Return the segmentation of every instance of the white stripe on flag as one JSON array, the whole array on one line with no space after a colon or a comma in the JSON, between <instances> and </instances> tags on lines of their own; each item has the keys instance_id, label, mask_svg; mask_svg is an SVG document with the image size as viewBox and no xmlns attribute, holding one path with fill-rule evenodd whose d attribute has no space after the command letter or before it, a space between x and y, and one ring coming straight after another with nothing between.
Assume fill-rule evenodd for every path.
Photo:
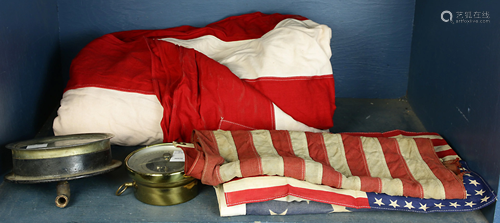
<instances>
[{"instance_id":1,"label":"white stripe on flag","mask_svg":"<svg viewBox=\"0 0 500 223\"><path fill-rule=\"evenodd\" d=\"M342 175L342 181L341 188L346 188L354 190L360 190L361 188L361 181L359 177L357 176L353 176L347 177L344 175Z\"/></svg>"},{"instance_id":2,"label":"white stripe on flag","mask_svg":"<svg viewBox=\"0 0 500 223\"><path fill-rule=\"evenodd\" d=\"M437 152L443 152L441 151L451 150L452 148L448 145L442 145L440 146L434 146L434 150Z\"/></svg>"},{"instance_id":3,"label":"white stripe on flag","mask_svg":"<svg viewBox=\"0 0 500 223\"><path fill-rule=\"evenodd\" d=\"M291 143L294 153L296 156L305 160L312 160L312 159L309 154L307 138L305 132L293 131L289 131L289 132Z\"/></svg>"},{"instance_id":4,"label":"white stripe on flag","mask_svg":"<svg viewBox=\"0 0 500 223\"><path fill-rule=\"evenodd\" d=\"M378 139L371 137L360 137L368 168L372 177L388 178L391 179L392 177L385 158L382 148Z\"/></svg>"},{"instance_id":5,"label":"white stripe on flag","mask_svg":"<svg viewBox=\"0 0 500 223\"><path fill-rule=\"evenodd\" d=\"M311 160L305 160L305 180L309 182L317 184L321 184L322 182L323 168L322 164L319 163Z\"/></svg>"},{"instance_id":6,"label":"white stripe on flag","mask_svg":"<svg viewBox=\"0 0 500 223\"><path fill-rule=\"evenodd\" d=\"M390 194L394 196L403 196L403 184L401 180L400 179L386 178L381 178L382 184L382 191L384 191L384 193Z\"/></svg>"},{"instance_id":7,"label":"white stripe on flag","mask_svg":"<svg viewBox=\"0 0 500 223\"><path fill-rule=\"evenodd\" d=\"M241 169L240 165L240 161L232 161L234 162L224 164L220 166L219 171L220 176L223 182L226 182L233 179L235 177L242 177Z\"/></svg>"},{"instance_id":8,"label":"white stripe on flag","mask_svg":"<svg viewBox=\"0 0 500 223\"><path fill-rule=\"evenodd\" d=\"M419 181L423 188L422 195L425 198L445 199L445 193L443 184L441 182L434 174L422 158L416 143L413 139L409 138L400 138L402 139L397 139L401 153L404 158L406 162L410 172L415 179L415 180Z\"/></svg>"},{"instance_id":9,"label":"white stripe on flag","mask_svg":"<svg viewBox=\"0 0 500 223\"><path fill-rule=\"evenodd\" d=\"M220 131L216 133L218 134L212 134L216 136L215 137L216 143L217 143L220 155L225 158L225 162L231 162L239 160L237 151L232 135L230 131Z\"/></svg>"},{"instance_id":10,"label":"white stripe on flag","mask_svg":"<svg viewBox=\"0 0 500 223\"><path fill-rule=\"evenodd\" d=\"M254 146L258 154L261 158L261 165L263 169L263 174L267 174L272 175L277 174L283 176L284 174L284 163L283 159L277 152L273 145L272 139L269 131L265 130L255 130L251 132Z\"/></svg>"},{"instance_id":11,"label":"white stripe on flag","mask_svg":"<svg viewBox=\"0 0 500 223\"><path fill-rule=\"evenodd\" d=\"M340 134L322 133L330 165L336 170L344 175L348 177L352 175L347 162L346 156L342 139L342 137Z\"/></svg>"},{"instance_id":12,"label":"white stripe on flag","mask_svg":"<svg viewBox=\"0 0 500 223\"><path fill-rule=\"evenodd\" d=\"M192 48L217 61L227 67L236 75L241 79L256 79L262 77L297 77L306 76L329 75L333 73L330 62L331 52L330 44L331 30L327 25L320 25L311 21L307 22L294 19L286 19L278 23L274 29L268 32L260 38L235 41L223 41L216 37L211 35L202 36L198 38L183 40L171 38L158 39L169 42L188 48ZM290 51L290 49L302 52L298 54Z\"/></svg>"},{"instance_id":13,"label":"white stripe on flag","mask_svg":"<svg viewBox=\"0 0 500 223\"><path fill-rule=\"evenodd\" d=\"M225 157L225 164L220 166L219 173L223 181L228 181L232 179L236 176L238 177L242 177L241 169L237 151L232 135L230 131L218 131L217 134L213 134L219 150L219 154L223 157Z\"/></svg>"}]
</instances>

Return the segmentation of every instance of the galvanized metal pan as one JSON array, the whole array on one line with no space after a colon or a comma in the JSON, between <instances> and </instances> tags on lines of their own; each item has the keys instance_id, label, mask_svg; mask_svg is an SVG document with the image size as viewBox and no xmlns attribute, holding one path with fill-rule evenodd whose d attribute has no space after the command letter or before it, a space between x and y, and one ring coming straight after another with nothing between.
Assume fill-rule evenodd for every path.
<instances>
[{"instance_id":1,"label":"galvanized metal pan","mask_svg":"<svg viewBox=\"0 0 500 223\"><path fill-rule=\"evenodd\" d=\"M88 133L86 134L77 134L39 138L10 144L5 146L12 151L13 167L12 172L5 176L5 180L17 183L36 183L72 180L92 176L109 172L119 167L123 162L112 159L110 141L113 135L108 133Z\"/></svg>"}]
</instances>

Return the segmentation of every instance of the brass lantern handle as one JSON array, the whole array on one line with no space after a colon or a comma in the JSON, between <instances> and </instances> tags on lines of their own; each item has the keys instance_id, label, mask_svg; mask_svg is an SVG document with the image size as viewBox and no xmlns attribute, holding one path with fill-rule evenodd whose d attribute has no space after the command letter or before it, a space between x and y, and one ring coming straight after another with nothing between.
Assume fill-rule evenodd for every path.
<instances>
[{"instance_id":1,"label":"brass lantern handle","mask_svg":"<svg viewBox=\"0 0 500 223\"><path fill-rule=\"evenodd\" d=\"M118 197L119 196L125 192L128 188L128 187L132 187L135 186L135 180L134 182L126 183L122 184L115 193Z\"/></svg>"}]
</instances>

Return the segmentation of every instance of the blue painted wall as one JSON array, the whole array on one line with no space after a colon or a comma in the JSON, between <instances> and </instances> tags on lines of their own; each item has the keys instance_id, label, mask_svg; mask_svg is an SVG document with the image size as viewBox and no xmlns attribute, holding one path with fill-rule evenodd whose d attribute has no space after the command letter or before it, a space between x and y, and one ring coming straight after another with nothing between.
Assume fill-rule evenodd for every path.
<instances>
[{"instance_id":1,"label":"blue painted wall","mask_svg":"<svg viewBox=\"0 0 500 223\"><path fill-rule=\"evenodd\" d=\"M35 1L31 0L17 0L15 1L0 1L0 149L0 174L11 168L11 159L10 150L3 148L6 144L16 141L32 138L58 104L61 90L62 78L60 70L57 7L56 0Z\"/></svg>"},{"instance_id":2,"label":"blue painted wall","mask_svg":"<svg viewBox=\"0 0 500 223\"><path fill-rule=\"evenodd\" d=\"M259 11L267 13L300 14L317 22L329 25L333 31L332 47L333 51L332 62L336 84L337 97L366 98L398 98L406 95L414 8L414 1L388 0L371 1L367 0L352 0L348 1L336 0L301 0L293 1L271 0L236 1L221 0L201 1L192 0L176 1L151 0L147 1L139 0L81 0L79 1L58 1L60 24L60 32L62 63L63 72L67 74L71 60L87 43L104 34L119 31L137 29L159 29L184 25L203 26L229 16Z\"/></svg>"},{"instance_id":3,"label":"blue painted wall","mask_svg":"<svg viewBox=\"0 0 500 223\"><path fill-rule=\"evenodd\" d=\"M418 0L416 5L408 89L408 98L414 110L428 130L441 133L462 157L465 157L471 168L482 174L493 188L497 189L500 171L500 33L500 2L493 0L486 1ZM441 18L441 13L446 10L451 11L453 21L444 22ZM484 212L491 221L493 217L493 205ZM460 19L466 19L468 12L471 13L473 23L465 23ZM442 19L447 20L451 17L445 12ZM495 220L500 221L500 216Z\"/></svg>"}]
</instances>

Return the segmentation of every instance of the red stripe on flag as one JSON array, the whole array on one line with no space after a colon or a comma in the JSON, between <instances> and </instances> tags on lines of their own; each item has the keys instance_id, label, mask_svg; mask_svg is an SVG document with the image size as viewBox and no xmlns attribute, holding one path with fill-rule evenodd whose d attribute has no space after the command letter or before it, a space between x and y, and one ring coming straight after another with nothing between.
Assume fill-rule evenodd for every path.
<instances>
[{"instance_id":1,"label":"red stripe on flag","mask_svg":"<svg viewBox=\"0 0 500 223\"><path fill-rule=\"evenodd\" d=\"M437 152L436 153L439 158L443 158L447 156L458 156L458 155L450 146L449 149L444 150ZM433 146L435 147L440 146L444 146L449 144L443 139L431 139Z\"/></svg>"},{"instance_id":2,"label":"red stripe on flag","mask_svg":"<svg viewBox=\"0 0 500 223\"><path fill-rule=\"evenodd\" d=\"M382 182L380 178L373 177L367 176L359 176L361 183L360 191L366 191L380 193L382 192Z\"/></svg>"},{"instance_id":3,"label":"red stripe on flag","mask_svg":"<svg viewBox=\"0 0 500 223\"><path fill-rule=\"evenodd\" d=\"M313 126L320 129L328 129L332 127L333 123L332 119L320 119L314 117L332 117L335 109L335 103L334 80L333 75L329 75L294 77L263 77L256 79L245 79L244 81L248 83L268 97L276 106L285 111L296 120L301 122L309 126ZM315 97L311 97L308 95L315 95ZM305 95L304 92L310 92ZM314 109L309 108L312 105ZM331 103L324 103L326 101Z\"/></svg>"},{"instance_id":4,"label":"red stripe on flag","mask_svg":"<svg viewBox=\"0 0 500 223\"><path fill-rule=\"evenodd\" d=\"M191 149L187 149L183 148L183 150L187 152L185 156L186 160L185 164L186 174L197 178L202 179L202 183L212 185L217 185L223 182L219 170L220 166L225 162L224 158L220 156L217 143L214 137L214 133L210 131L206 131L205 134L194 134L194 143L196 151L201 154L196 155ZM191 159L195 158L195 160Z\"/></svg>"},{"instance_id":5,"label":"red stripe on flag","mask_svg":"<svg viewBox=\"0 0 500 223\"><path fill-rule=\"evenodd\" d=\"M447 145L449 144L445 141L447 140L441 139L431 139L433 145L436 146L440 146Z\"/></svg>"},{"instance_id":6,"label":"red stripe on flag","mask_svg":"<svg viewBox=\"0 0 500 223\"><path fill-rule=\"evenodd\" d=\"M423 189L421 184L415 180L410 171L400 152L400 149L396 139L380 137L378 139L382 148L387 165L391 174L392 178L397 178L401 179L402 184L403 188L403 196L422 197L423 195Z\"/></svg>"},{"instance_id":7,"label":"red stripe on flag","mask_svg":"<svg viewBox=\"0 0 500 223\"><path fill-rule=\"evenodd\" d=\"M332 192L317 190L313 190L305 188L297 187L290 186L290 195L302 198L319 202L339 205L348 207L357 208L370 208L368 199L363 197L357 198L349 195L334 193L336 192Z\"/></svg>"},{"instance_id":8,"label":"red stripe on flag","mask_svg":"<svg viewBox=\"0 0 500 223\"><path fill-rule=\"evenodd\" d=\"M362 197L357 198L352 196L333 192L309 189L300 187L297 187L287 184L285 185L252 189L230 192L225 193L226 202L227 206L231 206L248 203L254 203L272 200L290 195L310 200L324 203L340 205L353 208L370 208L368 198Z\"/></svg>"},{"instance_id":9,"label":"red stripe on flag","mask_svg":"<svg viewBox=\"0 0 500 223\"><path fill-rule=\"evenodd\" d=\"M283 185L281 186L259 188L242 190L231 192L225 192L226 202L227 206L232 206L241 204L252 203L267 201L272 200L286 196L288 192L288 185Z\"/></svg>"},{"instance_id":10,"label":"red stripe on flag","mask_svg":"<svg viewBox=\"0 0 500 223\"><path fill-rule=\"evenodd\" d=\"M330 166L327 166L323 164L322 180L322 184L325 185L331 186L337 188L341 188L342 186L342 177L343 175Z\"/></svg>"},{"instance_id":11,"label":"red stripe on flag","mask_svg":"<svg viewBox=\"0 0 500 223\"><path fill-rule=\"evenodd\" d=\"M301 180L305 180L305 162L302 158L298 157L294 154L293 148L291 142L290 136L288 131L269 131L272 139L273 145L278 153L283 159L284 165L284 176L290 177Z\"/></svg>"},{"instance_id":12,"label":"red stripe on flag","mask_svg":"<svg viewBox=\"0 0 500 223\"><path fill-rule=\"evenodd\" d=\"M232 131L231 133L237 150L240 163L240 167L243 178L244 177L260 175L263 173L262 163L261 162L261 158L255 148L253 142L253 138L250 132L246 131Z\"/></svg>"},{"instance_id":13,"label":"red stripe on flag","mask_svg":"<svg viewBox=\"0 0 500 223\"><path fill-rule=\"evenodd\" d=\"M353 136L346 134L341 134L343 142L345 154L345 157L352 175L357 176L371 176L367 163L360 138L357 136Z\"/></svg>"},{"instance_id":14,"label":"red stripe on flag","mask_svg":"<svg viewBox=\"0 0 500 223\"><path fill-rule=\"evenodd\" d=\"M189 176L191 176L198 179L201 179L205 162L204 155L201 148L200 149L199 145L195 144L196 148L196 149L185 147L179 146L183 151L185 155L185 167L187 167L185 170L185 174Z\"/></svg>"},{"instance_id":15,"label":"red stripe on flag","mask_svg":"<svg viewBox=\"0 0 500 223\"><path fill-rule=\"evenodd\" d=\"M434 151L434 148L431 141L425 138L414 138L415 141L419 150L421 156L424 161L431 170L436 177L440 180L443 185L445 189L446 199L456 199L458 195L463 194L465 199L464 189L463 184L459 183L458 184L455 182L461 182L453 172L448 169L444 168L442 164Z\"/></svg>"},{"instance_id":16,"label":"red stripe on flag","mask_svg":"<svg viewBox=\"0 0 500 223\"><path fill-rule=\"evenodd\" d=\"M439 158L443 158L447 156L457 155L456 152L455 152L451 149L447 149L449 150L439 151L441 152L436 152L436 154Z\"/></svg>"},{"instance_id":17,"label":"red stripe on flag","mask_svg":"<svg viewBox=\"0 0 500 223\"><path fill-rule=\"evenodd\" d=\"M309 156L315 161L326 165L331 166L329 160L324 141L322 134L315 133L309 132L305 132L306 138L308 144Z\"/></svg>"}]
</instances>

